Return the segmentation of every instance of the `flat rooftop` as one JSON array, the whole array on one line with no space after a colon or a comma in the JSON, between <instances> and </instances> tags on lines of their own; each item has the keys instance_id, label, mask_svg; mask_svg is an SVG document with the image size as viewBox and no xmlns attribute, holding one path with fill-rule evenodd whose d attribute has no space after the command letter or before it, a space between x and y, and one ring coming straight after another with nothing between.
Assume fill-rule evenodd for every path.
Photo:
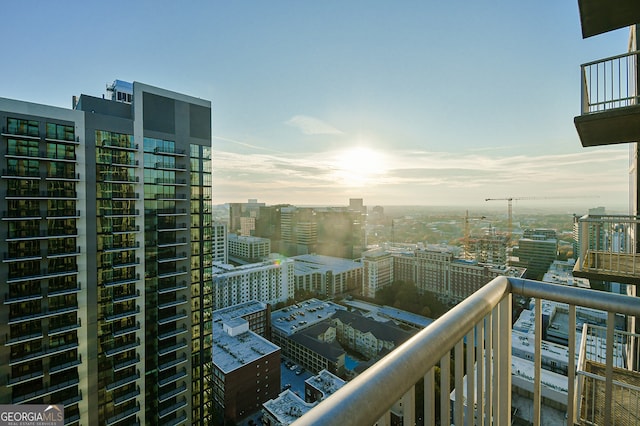
<instances>
[{"instance_id":1,"label":"flat rooftop","mask_svg":"<svg viewBox=\"0 0 640 426\"><path fill-rule=\"evenodd\" d=\"M331 271L335 274L350 271L356 269L362 268L362 264L348 259L319 255L306 254L289 258L294 260L295 274L298 275L302 275L315 272L324 272Z\"/></svg>"},{"instance_id":2,"label":"flat rooftop","mask_svg":"<svg viewBox=\"0 0 640 426\"><path fill-rule=\"evenodd\" d=\"M256 300L251 301L239 304L213 311L213 321L226 321L230 320L234 318L241 317L266 310L268 306L264 303Z\"/></svg>"},{"instance_id":3,"label":"flat rooftop","mask_svg":"<svg viewBox=\"0 0 640 426\"><path fill-rule=\"evenodd\" d=\"M231 336L223 330L223 326L221 321L213 322L213 362L223 373L227 374L281 349L277 346L253 332L249 331L239 334L235 336Z\"/></svg>"},{"instance_id":4,"label":"flat rooftop","mask_svg":"<svg viewBox=\"0 0 640 426\"><path fill-rule=\"evenodd\" d=\"M282 425L288 425L294 422L317 404L315 403L307 403L288 389L284 391L276 398L263 403L263 409L267 411Z\"/></svg>"},{"instance_id":5,"label":"flat rooftop","mask_svg":"<svg viewBox=\"0 0 640 426\"><path fill-rule=\"evenodd\" d=\"M327 302L312 298L294 305L272 312L271 319L272 328L276 329L281 333L288 336L299 330L313 325L332 317L335 312L341 310L346 310L346 308L333 302Z\"/></svg>"},{"instance_id":6,"label":"flat rooftop","mask_svg":"<svg viewBox=\"0 0 640 426\"><path fill-rule=\"evenodd\" d=\"M364 315L380 322L385 322L390 319L396 322L412 325L416 328L423 328L433 323L433 319L385 305L386 306L381 306L367 302L356 300L343 300L341 303L359 310L367 314Z\"/></svg>"},{"instance_id":7,"label":"flat rooftop","mask_svg":"<svg viewBox=\"0 0 640 426\"><path fill-rule=\"evenodd\" d=\"M541 355L543 359L554 360L560 363L562 363L557 365L567 365L569 357L569 352L568 347L544 340L543 339L541 347ZM524 353L534 353L535 343L535 338L533 334L528 334L520 332L516 330L512 330L512 349L518 349ZM577 350L575 354L576 361L579 354Z\"/></svg>"},{"instance_id":8,"label":"flat rooftop","mask_svg":"<svg viewBox=\"0 0 640 426\"><path fill-rule=\"evenodd\" d=\"M305 382L314 388L322 392L323 396L322 397L323 401L325 399L346 384L344 380L323 369L315 376L308 378Z\"/></svg>"}]
</instances>

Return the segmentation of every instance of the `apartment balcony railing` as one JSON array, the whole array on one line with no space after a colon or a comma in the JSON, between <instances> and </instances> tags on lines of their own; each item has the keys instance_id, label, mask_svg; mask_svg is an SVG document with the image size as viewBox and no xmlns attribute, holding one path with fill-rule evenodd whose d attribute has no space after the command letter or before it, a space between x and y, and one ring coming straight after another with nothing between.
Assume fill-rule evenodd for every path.
<instances>
[{"instance_id":1,"label":"apartment balcony railing","mask_svg":"<svg viewBox=\"0 0 640 426\"><path fill-rule=\"evenodd\" d=\"M602 216L598 215L586 215L579 219L579 228L578 249L579 257L574 268L573 275L578 277L631 284L636 284L640 276L640 255L636 246L637 235L640 218L635 216L613 215Z\"/></svg>"},{"instance_id":2,"label":"apartment balcony railing","mask_svg":"<svg viewBox=\"0 0 640 426\"><path fill-rule=\"evenodd\" d=\"M118 378L112 382L108 383L104 388L108 391L112 391L125 385L134 382L140 378L140 372L137 370L126 376L122 377L118 376Z\"/></svg>"},{"instance_id":3,"label":"apartment balcony railing","mask_svg":"<svg viewBox=\"0 0 640 426\"><path fill-rule=\"evenodd\" d=\"M171 216L186 215L187 213L186 209L182 208L178 209L179 208L167 208L163 209L159 209L156 211L159 217L160 216Z\"/></svg>"},{"instance_id":4,"label":"apartment balcony railing","mask_svg":"<svg viewBox=\"0 0 640 426\"><path fill-rule=\"evenodd\" d=\"M160 419L161 419L169 414L174 412L187 405L187 401L186 398L182 397L177 402L170 404L165 407L159 407L158 415Z\"/></svg>"},{"instance_id":5,"label":"apartment balcony railing","mask_svg":"<svg viewBox=\"0 0 640 426\"><path fill-rule=\"evenodd\" d=\"M640 52L635 51L586 63L581 65L582 86L582 114L587 114L631 106L640 105L640 97L637 92L638 63Z\"/></svg>"},{"instance_id":6,"label":"apartment balcony railing","mask_svg":"<svg viewBox=\"0 0 640 426\"><path fill-rule=\"evenodd\" d=\"M187 376L187 371L184 367L181 370L176 373L166 377L160 378L158 380L158 386L162 387L170 383L175 382L178 380Z\"/></svg>"},{"instance_id":7,"label":"apartment balcony railing","mask_svg":"<svg viewBox=\"0 0 640 426\"><path fill-rule=\"evenodd\" d=\"M415 402L416 383L424 379L424 401L418 401L424 408L425 425L435 425L435 368L440 365L440 424L484 424L511 425L511 402L512 383L511 360L512 296L535 297L535 333L532 424L542 425L541 406L542 299L568 304L568 383L576 384L576 306L583 306L608 312L607 333L613 337L615 312L640 317L640 304L636 297L501 276L494 279L395 350L299 418L293 425L390 425L391 410L398 401L402 402L403 425L416 423ZM613 375L606 374L604 398L597 400L606 425L613 425L612 414L615 410L612 394ZM578 421L577 408L578 393L573 385L568 387L566 420L568 425ZM605 372L613 369L613 350L608 348L605 363ZM464 369L471 373L464 384ZM451 365L454 379L450 384ZM606 344L613 346L613 338Z\"/></svg>"},{"instance_id":8,"label":"apartment balcony railing","mask_svg":"<svg viewBox=\"0 0 640 426\"><path fill-rule=\"evenodd\" d=\"M187 340L183 338L176 343L171 345L167 344L160 343L158 347L158 355L161 356L168 354L168 353L175 352L188 346ZM163 384L165 383L161 383L161 385Z\"/></svg>"},{"instance_id":9,"label":"apartment balcony railing","mask_svg":"<svg viewBox=\"0 0 640 426\"><path fill-rule=\"evenodd\" d=\"M169 147L156 147L153 152L156 154L161 154L179 156L186 156L186 153L184 149L177 149Z\"/></svg>"},{"instance_id":10,"label":"apartment balcony railing","mask_svg":"<svg viewBox=\"0 0 640 426\"><path fill-rule=\"evenodd\" d=\"M615 330L609 336L607 328L584 324L577 368L577 389L583 393L578 400L577 412L583 424L597 425L610 424L619 425L638 424L640 420L640 373L632 369L640 354L640 335L623 331ZM611 419L605 419L605 413L600 402L606 394L613 396ZM609 357L613 361L609 364L605 363ZM605 343L610 341L614 342L613 346ZM607 381L607 376L612 379Z\"/></svg>"},{"instance_id":11,"label":"apartment balcony railing","mask_svg":"<svg viewBox=\"0 0 640 426\"><path fill-rule=\"evenodd\" d=\"M169 369L186 362L187 360L187 356L184 352L181 355L176 358L170 360L162 363L158 365L158 370L162 372Z\"/></svg>"},{"instance_id":12,"label":"apartment balcony railing","mask_svg":"<svg viewBox=\"0 0 640 426\"><path fill-rule=\"evenodd\" d=\"M128 140L119 141L115 140L108 140L106 139L101 142L102 147L133 151L138 150L139 146L133 142Z\"/></svg>"},{"instance_id":13,"label":"apartment balcony railing","mask_svg":"<svg viewBox=\"0 0 640 426\"><path fill-rule=\"evenodd\" d=\"M169 389L163 392L159 392L158 395L158 399L160 403L164 402L180 394L185 392L187 389L186 383L182 382L182 383L179 387L171 389Z\"/></svg>"},{"instance_id":14,"label":"apartment balcony railing","mask_svg":"<svg viewBox=\"0 0 640 426\"><path fill-rule=\"evenodd\" d=\"M638 132L637 125L640 120L640 97L638 92L640 51L635 51L598 60L581 65L581 78L582 98L581 116L575 118L574 121L582 142L583 146L590 146L637 141Z\"/></svg>"},{"instance_id":15,"label":"apartment balcony railing","mask_svg":"<svg viewBox=\"0 0 640 426\"><path fill-rule=\"evenodd\" d=\"M189 332L187 326L183 324L182 327L177 326L177 327L171 330L159 333L158 338L159 340L163 340Z\"/></svg>"},{"instance_id":16,"label":"apartment balcony railing","mask_svg":"<svg viewBox=\"0 0 640 426\"><path fill-rule=\"evenodd\" d=\"M105 424L108 426L124 420L132 416L136 413L140 411L140 404L136 402L136 405L121 411L111 417L110 417L105 420ZM130 424L134 424L132 421Z\"/></svg>"},{"instance_id":17,"label":"apartment balcony railing","mask_svg":"<svg viewBox=\"0 0 640 426\"><path fill-rule=\"evenodd\" d=\"M188 286L187 282L183 280L177 283L172 283L165 285L159 285L157 290L158 294L162 294L183 290L188 288Z\"/></svg>"},{"instance_id":18,"label":"apartment balcony railing","mask_svg":"<svg viewBox=\"0 0 640 426\"><path fill-rule=\"evenodd\" d=\"M140 362L140 357L141 356L137 355L134 357L130 357L123 360L119 362L113 364L113 368L114 372L117 372L136 364Z\"/></svg>"}]
</instances>

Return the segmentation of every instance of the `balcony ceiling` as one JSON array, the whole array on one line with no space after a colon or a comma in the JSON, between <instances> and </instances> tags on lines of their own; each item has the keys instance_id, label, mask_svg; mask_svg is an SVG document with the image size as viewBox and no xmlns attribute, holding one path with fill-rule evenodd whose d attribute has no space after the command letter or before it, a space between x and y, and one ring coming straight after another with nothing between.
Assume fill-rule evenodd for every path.
<instances>
[{"instance_id":1,"label":"balcony ceiling","mask_svg":"<svg viewBox=\"0 0 640 426\"><path fill-rule=\"evenodd\" d=\"M583 146L587 147L636 142L640 141L640 105L638 105L578 116L574 118L574 123Z\"/></svg>"},{"instance_id":2,"label":"balcony ceiling","mask_svg":"<svg viewBox=\"0 0 640 426\"><path fill-rule=\"evenodd\" d=\"M640 23L640 5L638 0L578 0L582 31L583 38L586 38L620 28Z\"/></svg>"}]
</instances>

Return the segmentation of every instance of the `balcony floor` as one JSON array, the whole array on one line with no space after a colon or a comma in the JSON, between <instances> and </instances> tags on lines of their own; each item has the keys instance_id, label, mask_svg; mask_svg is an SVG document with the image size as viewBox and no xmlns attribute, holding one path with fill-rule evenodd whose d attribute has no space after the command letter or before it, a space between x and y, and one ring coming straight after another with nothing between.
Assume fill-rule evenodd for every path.
<instances>
[{"instance_id":1,"label":"balcony floor","mask_svg":"<svg viewBox=\"0 0 640 426\"><path fill-rule=\"evenodd\" d=\"M598 146L633 142L640 141L640 105L623 107L611 109L606 111L596 112L575 117L574 122L582 144L585 147Z\"/></svg>"},{"instance_id":2,"label":"balcony floor","mask_svg":"<svg viewBox=\"0 0 640 426\"><path fill-rule=\"evenodd\" d=\"M630 394L628 389L613 385L613 395L612 420L615 425L636 425L640 423L640 419L638 411L638 403L637 396ZM595 395L589 395L585 397L583 389L583 397L581 418L593 423L584 423L588 424L604 425L604 412L602 409L604 405L605 391L605 382L599 380L595 382ZM640 373L614 367L612 380L623 383L640 388ZM604 378L606 374L604 364L587 360L586 367L586 371Z\"/></svg>"},{"instance_id":3,"label":"balcony floor","mask_svg":"<svg viewBox=\"0 0 640 426\"><path fill-rule=\"evenodd\" d=\"M577 261L572 274L576 277L635 285L640 284L640 254L632 254L589 251L585 257L584 261Z\"/></svg>"}]
</instances>

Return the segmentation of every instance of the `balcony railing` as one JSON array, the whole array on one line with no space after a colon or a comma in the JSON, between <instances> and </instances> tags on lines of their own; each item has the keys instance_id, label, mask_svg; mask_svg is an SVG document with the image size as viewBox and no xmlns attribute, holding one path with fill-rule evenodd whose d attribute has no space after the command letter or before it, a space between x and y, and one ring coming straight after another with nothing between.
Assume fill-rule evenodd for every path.
<instances>
[{"instance_id":1,"label":"balcony railing","mask_svg":"<svg viewBox=\"0 0 640 426\"><path fill-rule=\"evenodd\" d=\"M607 334L613 336L616 313L640 317L640 304L636 297L501 276L494 279L402 345L298 419L294 425L390 425L391 410L398 401L402 402L403 425L416 423L415 400L416 384L424 379L424 413L425 425L435 425L435 385L436 365L440 367L440 424L484 424L511 425L512 380L511 359L512 295L535 298L535 330L532 424L542 425L541 411L542 393L541 353L542 349L542 299L568 304L568 384L576 383L576 305L608 312ZM603 414L603 424L612 425L612 414L616 409L612 399L613 375L605 374L604 398L598 399L599 409ZM577 409L578 393L575 386L568 386L566 424L572 424L578 420ZM613 370L613 350L608 348L604 371ZM468 375L464 384L464 370L476 373ZM607 341L607 347L613 347L613 338ZM450 384L450 367L454 378Z\"/></svg>"},{"instance_id":2,"label":"balcony railing","mask_svg":"<svg viewBox=\"0 0 640 426\"><path fill-rule=\"evenodd\" d=\"M574 276L625 283L635 284L640 276L640 256L637 251L636 242L640 218L635 216L613 215L587 215L579 219L579 230L578 249L579 257L574 269Z\"/></svg>"},{"instance_id":3,"label":"balcony railing","mask_svg":"<svg viewBox=\"0 0 640 426\"><path fill-rule=\"evenodd\" d=\"M582 85L582 115L640 104L637 89L638 64L640 51L635 51L591 62L581 65Z\"/></svg>"}]
</instances>

